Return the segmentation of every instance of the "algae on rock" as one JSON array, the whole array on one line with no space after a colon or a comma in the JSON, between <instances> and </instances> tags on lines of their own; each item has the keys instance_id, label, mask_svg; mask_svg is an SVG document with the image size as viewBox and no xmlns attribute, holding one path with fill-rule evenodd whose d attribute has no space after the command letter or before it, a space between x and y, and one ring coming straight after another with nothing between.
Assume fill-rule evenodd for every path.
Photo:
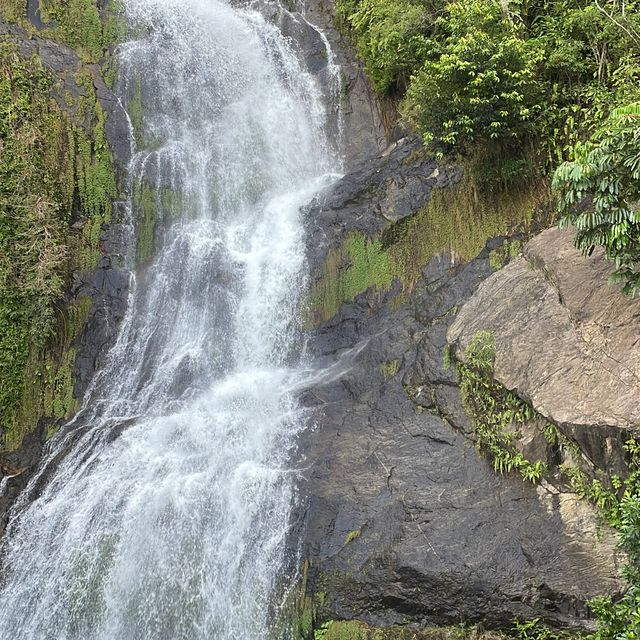
<instances>
[{"instance_id":1,"label":"algae on rock","mask_svg":"<svg viewBox=\"0 0 640 640\"><path fill-rule=\"evenodd\" d=\"M77 98L68 92L62 94L55 78L36 54L26 58L9 36L0 40L0 148L3 160L0 170L0 357L0 411L3 432L0 450L13 450L20 446L24 435L34 430L42 416L55 420L66 419L77 407L72 390L73 345L89 313L90 304L84 299L66 299L72 272L94 269L101 255L100 240L103 225L111 219L112 200L117 194L115 171L105 133L105 114L97 98L92 72L83 68L76 74Z\"/></svg>"},{"instance_id":2,"label":"algae on rock","mask_svg":"<svg viewBox=\"0 0 640 640\"><path fill-rule=\"evenodd\" d=\"M390 224L375 238L360 232L352 232L345 237L340 246L329 251L319 276L310 293L309 316L314 325L329 320L337 313L342 303L350 301L371 288L378 297L390 290L395 282L399 282L403 293L409 292L421 277L423 270L432 258L444 253L454 256L457 261L468 261L477 256L490 238L505 234L517 228L526 228L531 224L535 211L547 204L548 190L545 184L532 184L506 191L488 191L478 187L470 171L466 171L459 184L434 189L427 204L409 216Z\"/></svg>"}]
</instances>

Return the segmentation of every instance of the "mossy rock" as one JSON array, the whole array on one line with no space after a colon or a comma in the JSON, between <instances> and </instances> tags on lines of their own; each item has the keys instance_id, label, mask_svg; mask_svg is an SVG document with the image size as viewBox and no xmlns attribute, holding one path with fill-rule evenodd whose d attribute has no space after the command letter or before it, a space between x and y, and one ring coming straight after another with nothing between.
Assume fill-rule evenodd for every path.
<instances>
[{"instance_id":1,"label":"mossy rock","mask_svg":"<svg viewBox=\"0 0 640 640\"><path fill-rule=\"evenodd\" d=\"M471 173L467 171L460 183L443 188L433 189L428 204L410 216L387 226L378 236L370 237L360 232L350 232L344 238L340 246L329 251L318 277L310 292L308 308L308 326L314 326L328 320L336 314L342 304L369 290L380 299L397 282L402 295L410 292L432 258L442 254L452 255L458 261L468 261L479 255L490 238L503 235L517 228L528 228L537 209L546 205L548 198L547 186L539 183L518 186L506 191L488 191L479 188Z\"/></svg>"},{"instance_id":2,"label":"mossy rock","mask_svg":"<svg viewBox=\"0 0 640 640\"><path fill-rule=\"evenodd\" d=\"M0 423L3 430L0 450L13 450L20 446L23 437L34 429L43 416L56 420L65 419L75 411L77 402L73 395L74 344L88 316L91 303L89 299L70 299L67 292L74 272L94 270L102 255L101 238L104 227L111 221L112 201L117 195L115 170L105 132L106 116L97 96L93 71L81 67L77 73L75 90L61 94L60 84L36 54L26 57L20 53L16 43L5 37L0 40L0 147L3 159L0 169L0 381ZM78 66L75 58L69 66Z\"/></svg>"},{"instance_id":3,"label":"mossy rock","mask_svg":"<svg viewBox=\"0 0 640 640\"><path fill-rule=\"evenodd\" d=\"M484 632L474 627L457 626L447 627L432 627L396 626L385 628L373 627L359 621L330 621L323 624L314 631L314 640L495 640L504 639L505 635L495 632Z\"/></svg>"}]
</instances>

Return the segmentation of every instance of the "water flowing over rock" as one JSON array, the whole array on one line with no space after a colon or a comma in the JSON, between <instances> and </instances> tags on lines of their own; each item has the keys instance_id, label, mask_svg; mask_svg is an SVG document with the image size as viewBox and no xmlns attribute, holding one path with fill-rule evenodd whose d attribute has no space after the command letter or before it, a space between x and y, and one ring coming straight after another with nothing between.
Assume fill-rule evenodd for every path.
<instances>
[{"instance_id":1,"label":"water flowing over rock","mask_svg":"<svg viewBox=\"0 0 640 640\"><path fill-rule=\"evenodd\" d=\"M489 252L502 244L497 237L475 259L460 260L451 237L461 228L447 220L465 217L463 207L448 209L449 193L463 194L466 175L460 165L435 160L419 139L390 126L387 115L333 21L333 0L280 3L272 0L123 0L131 38L115 49L118 73L112 90L101 79L97 65L88 65L123 188L115 216L101 230L98 268L73 275L72 294L93 300L84 332L74 339L76 395L85 401L73 420L47 443L45 419L1 469L0 512L23 487L0 549L0 637L14 640L259 640L313 636L312 622L361 620L380 628L400 624L407 633L429 624L478 623L507 630L515 619L542 618L547 624L584 631L593 628L586 600L620 591L621 554L591 506L561 483L531 484L515 474L498 475L478 447L448 350L461 359L477 331L490 331L496 339L495 380L514 390L574 441L595 470L621 471L624 431L638 426L638 304L605 284L609 267L599 257L583 258L571 246L571 231L549 230L526 245L524 256L494 274ZM0 22L0 32L20 41L20 53L36 53L75 98L83 90L74 79L81 62L72 49ZM36 2L27 3L33 28L43 28ZM291 603L312 603L304 626ZM474 256L499 225L484 228ZM429 242L441 227L454 230Z\"/></svg>"},{"instance_id":2,"label":"water flowing over rock","mask_svg":"<svg viewBox=\"0 0 640 640\"><path fill-rule=\"evenodd\" d=\"M305 413L296 400L299 295L304 287L304 249L300 209L340 168L326 133L332 125L325 92L278 28L252 8L231 6L219 0L126 0L127 19L138 38L119 46L117 93L129 110L137 148L129 165L130 229L137 225L137 246L130 245L129 259L139 261L121 331L100 372L90 384L82 411L49 445L47 455L17 505L2 548L4 577L0 599L0 637L29 639L83 640L241 638L267 637L268 624L276 608L295 481L287 463L297 434L305 425Z\"/></svg>"}]
</instances>

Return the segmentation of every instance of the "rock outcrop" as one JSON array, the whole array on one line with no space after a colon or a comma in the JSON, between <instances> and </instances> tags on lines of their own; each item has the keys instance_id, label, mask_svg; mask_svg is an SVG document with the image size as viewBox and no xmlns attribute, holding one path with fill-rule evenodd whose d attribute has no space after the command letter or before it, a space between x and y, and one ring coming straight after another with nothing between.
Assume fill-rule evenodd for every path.
<instances>
[{"instance_id":1,"label":"rock outcrop","mask_svg":"<svg viewBox=\"0 0 640 640\"><path fill-rule=\"evenodd\" d=\"M341 81L340 111L343 148L348 167L353 168L360 162L374 157L387 146L387 139L394 135L392 105L385 107L373 91L364 72L362 64L357 60L354 51L337 28L335 22L334 0L304 0L304 14L309 23L319 27L330 45L335 57L334 63L340 67ZM316 59L326 63L326 51L318 51Z\"/></svg>"},{"instance_id":2,"label":"rock outcrop","mask_svg":"<svg viewBox=\"0 0 640 640\"><path fill-rule=\"evenodd\" d=\"M127 225L124 202L115 201L106 221L93 219L83 210L76 193L68 234L68 241L75 254L70 256L66 291L57 305L62 318L51 353L46 355L51 359L50 369L68 367L65 377L71 381L65 392L71 402L79 402L99 364L100 359L115 338L120 321L125 313L129 286L129 272L124 265ZM99 108L104 115L104 133L110 149L115 177L120 179L124 175L131 156L131 149L128 120L122 105L104 82L99 65L84 63L74 50L63 44L39 37L19 26L7 24L0 19L0 39L13 45L22 58L38 58L45 69L55 80L50 96L67 115L70 125L81 131L86 124L77 105L97 100ZM31 409L38 424L26 436L17 450L0 452L0 479L5 476L0 493L0 536L4 529L8 510L14 499L27 483L31 470L39 462L47 437L67 416L50 414L52 409L38 399ZM89 242L86 232L90 223L98 225L98 233ZM45 383L44 394L53 392L45 387L61 386L57 379ZM28 380L35 388L40 379ZM79 79L90 78L88 85Z\"/></svg>"},{"instance_id":3,"label":"rock outcrop","mask_svg":"<svg viewBox=\"0 0 640 640\"><path fill-rule=\"evenodd\" d=\"M592 624L585 602L594 596L616 592L620 587L615 537L607 531L599 532L597 517L590 505L565 489L531 484L515 474L498 475L474 446L472 425L462 405L455 368L446 364L447 333L462 307L458 328L464 318L469 325L463 335L473 335L478 303L463 307L480 286L480 295L491 287L490 251L501 244L496 239L476 258L463 264L444 256L432 258L409 289L396 280L386 292L373 287L341 305L337 313L311 333L308 347L323 369L303 400L313 413L315 425L301 445L306 507L297 524L305 540L304 556L309 562L308 594L316 597L318 619L358 619L374 625L476 622L509 629L513 620L540 617L555 626L589 628ZM316 273L337 239L355 232L393 236L384 202L394 202L394 185L422 171L423 192L415 198L419 207L428 201L437 177L445 191L461 177L454 167L438 172L426 157L409 169L397 158L407 151L401 144L379 161L374 171L349 174L308 215L313 220L309 256ZM520 298L511 305L502 300L504 323L510 314L535 319L527 298ZM593 299L592 317L610 322L611 315L599 315L596 307L609 301L603 292ZM492 278L506 278L523 268L517 263ZM558 293L539 273L541 288L548 287L547 301ZM559 412L565 398L559 386L553 399ZM394 180L388 182L383 166L393 166ZM557 362L558 372L572 365L570 354L569 361ZM548 235L539 241L540 246L550 245ZM496 325L496 334L508 328Z\"/></svg>"},{"instance_id":4,"label":"rock outcrop","mask_svg":"<svg viewBox=\"0 0 640 640\"><path fill-rule=\"evenodd\" d=\"M574 230L553 228L542 233L527 244L522 257L499 271L480 286L478 291L459 313L449 333L450 340L461 354L477 331L488 331L494 334L496 342L495 376L498 381L525 399L542 414L558 425L574 426L640 428L640 300L621 295L620 288L607 283L613 267L603 259L603 251L597 250L589 257L584 256L573 246Z\"/></svg>"}]
</instances>

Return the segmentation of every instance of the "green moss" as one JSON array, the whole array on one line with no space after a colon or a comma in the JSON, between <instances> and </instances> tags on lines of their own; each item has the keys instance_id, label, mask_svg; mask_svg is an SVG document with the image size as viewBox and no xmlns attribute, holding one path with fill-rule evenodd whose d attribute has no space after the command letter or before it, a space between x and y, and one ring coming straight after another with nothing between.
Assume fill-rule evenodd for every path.
<instances>
[{"instance_id":1,"label":"green moss","mask_svg":"<svg viewBox=\"0 0 640 640\"><path fill-rule=\"evenodd\" d=\"M73 369L76 353L75 349L71 348L64 351L61 362L49 361L45 366L46 375L44 393L44 412L46 416L63 419L69 417L77 408L77 401L73 396Z\"/></svg>"},{"instance_id":2,"label":"green moss","mask_svg":"<svg viewBox=\"0 0 640 640\"><path fill-rule=\"evenodd\" d=\"M380 370L382 374L385 379L389 379L395 376L399 372L400 366L400 362L397 360L393 360L388 362L382 363L380 366Z\"/></svg>"},{"instance_id":3,"label":"green moss","mask_svg":"<svg viewBox=\"0 0 640 640\"><path fill-rule=\"evenodd\" d=\"M348 544L358 539L362 534L362 529L356 529L358 530L353 530L349 532L345 539L344 545L346 546Z\"/></svg>"},{"instance_id":4,"label":"green moss","mask_svg":"<svg viewBox=\"0 0 640 640\"><path fill-rule=\"evenodd\" d=\"M54 331L56 322L53 303L63 292L67 255L65 236L66 211L70 210L73 196L73 159L70 151L66 118L50 95L52 80L37 58L22 59L11 42L0 41L0 195L0 411L7 441L12 441L27 371L33 352L41 350Z\"/></svg>"},{"instance_id":5,"label":"green moss","mask_svg":"<svg viewBox=\"0 0 640 640\"><path fill-rule=\"evenodd\" d=\"M134 192L134 204L136 211L136 259L139 264L144 264L154 255L156 248L157 227L185 212L185 206L188 213L188 204L181 193L168 188L157 189L142 181L136 185Z\"/></svg>"},{"instance_id":6,"label":"green moss","mask_svg":"<svg viewBox=\"0 0 640 640\"><path fill-rule=\"evenodd\" d=\"M138 72L135 77L134 84L133 94L127 105L127 111L129 115L134 133L134 137L138 148L144 148L143 127L142 87L140 73Z\"/></svg>"},{"instance_id":7,"label":"green moss","mask_svg":"<svg viewBox=\"0 0 640 640\"><path fill-rule=\"evenodd\" d=\"M67 418L75 409L72 369L75 356L73 345L87 317L90 300L81 298L70 305L60 303L73 271L93 268L101 256L100 239L103 225L111 219L111 200L116 194L116 178L105 134L105 115L97 99L91 73L82 70L76 77L85 94L77 102L70 92L61 93L38 57L22 58L13 43L3 38L0 42L0 187L0 419L4 430L0 449L14 449L19 446L25 434L33 430L42 415L54 420Z\"/></svg>"},{"instance_id":8,"label":"green moss","mask_svg":"<svg viewBox=\"0 0 640 640\"><path fill-rule=\"evenodd\" d=\"M5 21L16 24L25 25L26 21L26 10L27 0L0 0L0 15Z\"/></svg>"},{"instance_id":9,"label":"green moss","mask_svg":"<svg viewBox=\"0 0 640 640\"><path fill-rule=\"evenodd\" d=\"M357 233L347 237L339 249L330 251L324 265L321 278L312 290L311 299L312 313L315 321L327 320L337 312L342 302L348 302L371 287L380 293L389 288L393 281L393 269L388 255L383 249L381 239L371 240Z\"/></svg>"},{"instance_id":10,"label":"green moss","mask_svg":"<svg viewBox=\"0 0 640 640\"><path fill-rule=\"evenodd\" d=\"M42 35L49 38L60 41L76 50L83 61L88 62L96 62L103 56L106 45L100 13L95 0L40 0L40 9L42 21L47 27L43 30Z\"/></svg>"},{"instance_id":11,"label":"green moss","mask_svg":"<svg viewBox=\"0 0 640 640\"><path fill-rule=\"evenodd\" d=\"M536 208L548 201L548 187L544 184L520 186L506 191L489 191L480 189L468 171L460 184L444 189L434 189L429 204L411 216L387 227L379 238L368 238L358 233L348 235L340 247L329 252L318 279L310 293L310 324L317 324L333 317L343 303L368 290L372 290L374 296L379 296L390 289L395 279L401 284L403 293L408 293L422 276L422 271L433 257L446 253L461 261L471 260L481 252L489 238L507 233L515 228L529 226Z\"/></svg>"},{"instance_id":12,"label":"green moss","mask_svg":"<svg viewBox=\"0 0 640 640\"><path fill-rule=\"evenodd\" d=\"M188 200L181 191L168 188L162 188L158 190L159 198L159 203L164 217L175 218L180 215L191 215L193 211L193 203Z\"/></svg>"},{"instance_id":13,"label":"green moss","mask_svg":"<svg viewBox=\"0 0 640 640\"><path fill-rule=\"evenodd\" d=\"M315 630L314 635L314 640L368 640L369 634L368 635L369 628L361 622L355 621L331 621L323 624L320 628Z\"/></svg>"},{"instance_id":14,"label":"green moss","mask_svg":"<svg viewBox=\"0 0 640 640\"><path fill-rule=\"evenodd\" d=\"M547 197L546 187L542 185L528 185L506 191L499 190L495 191L480 189L471 176L468 171L460 184L444 189L435 189L427 206L415 215L398 223L385 232L383 238L391 253L396 273L406 288L411 286L421 277L424 266L435 256L445 252L462 261L468 261L480 254L489 238L504 234L517 227L527 226L531 222L534 211Z\"/></svg>"},{"instance_id":15,"label":"green moss","mask_svg":"<svg viewBox=\"0 0 640 640\"><path fill-rule=\"evenodd\" d=\"M39 0L41 20L45 26L39 33L27 19L27 0L0 0L0 15L5 21L22 26L32 33L37 33L42 37L60 42L74 49L83 61L89 63L96 63L104 57L106 51L124 39L127 28L123 12L123 3L119 0L110 0L106 9L100 10L98 0Z\"/></svg>"},{"instance_id":16,"label":"green moss","mask_svg":"<svg viewBox=\"0 0 640 640\"><path fill-rule=\"evenodd\" d=\"M489 260L491 268L495 271L499 270L518 257L522 248L522 243L518 240L505 240L501 246L490 252Z\"/></svg>"},{"instance_id":17,"label":"green moss","mask_svg":"<svg viewBox=\"0 0 640 640\"><path fill-rule=\"evenodd\" d=\"M110 48L124 41L126 37L128 28L124 12L124 3L120 0L110 0L107 7L106 17L103 21L103 37L102 39L104 48Z\"/></svg>"},{"instance_id":18,"label":"green moss","mask_svg":"<svg viewBox=\"0 0 640 640\"><path fill-rule=\"evenodd\" d=\"M80 98L77 114L83 121L84 126L76 129L76 168L78 189L83 212L91 218L98 218L106 224L111 218L112 201L117 195L116 179L111 152L106 137L105 127L106 115L97 97L93 75L87 70L81 70L76 76L76 81L84 90L85 95Z\"/></svg>"},{"instance_id":19,"label":"green moss","mask_svg":"<svg viewBox=\"0 0 640 640\"><path fill-rule=\"evenodd\" d=\"M285 624L276 625L281 627L275 637L283 637L286 635L296 640L310 640L313 636L313 631L316 620L316 607L313 596L308 593L308 584L309 562L305 561L302 566L298 587L292 591L289 602L285 607L285 615L284 620L288 620ZM287 629L282 629L283 625Z\"/></svg>"},{"instance_id":20,"label":"green moss","mask_svg":"<svg viewBox=\"0 0 640 640\"><path fill-rule=\"evenodd\" d=\"M429 627L397 626L385 628L372 627L360 621L355 620L347 621L339 621L331 620L323 624L314 631L314 640L468 640L504 640L507 636L499 633L482 631L477 628L460 625L447 627Z\"/></svg>"},{"instance_id":21,"label":"green moss","mask_svg":"<svg viewBox=\"0 0 640 640\"><path fill-rule=\"evenodd\" d=\"M447 344L444 348L443 357L443 366L445 370L449 370L451 366L452 362L451 353L451 346Z\"/></svg>"},{"instance_id":22,"label":"green moss","mask_svg":"<svg viewBox=\"0 0 640 640\"><path fill-rule=\"evenodd\" d=\"M140 264L147 262L153 255L155 248L155 240L156 210L157 200L155 191L143 182L135 189L134 196L134 202L137 212L136 221L137 239L136 252L137 262Z\"/></svg>"}]
</instances>

